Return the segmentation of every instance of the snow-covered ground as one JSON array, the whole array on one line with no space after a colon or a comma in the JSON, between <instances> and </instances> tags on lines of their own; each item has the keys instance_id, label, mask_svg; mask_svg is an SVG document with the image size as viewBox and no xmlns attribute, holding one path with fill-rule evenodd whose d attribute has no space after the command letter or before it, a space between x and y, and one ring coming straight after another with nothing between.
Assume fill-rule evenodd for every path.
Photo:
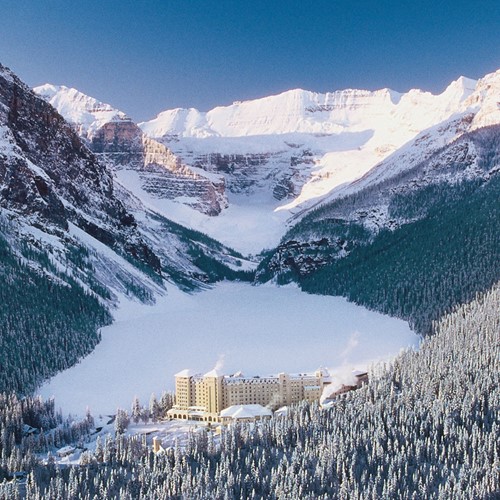
<instances>
[{"instance_id":1,"label":"snow-covered ground","mask_svg":"<svg viewBox=\"0 0 500 500\"><path fill-rule=\"evenodd\" d=\"M224 282L210 290L191 295L182 293L171 287L167 297L160 298L154 307L126 301L116 313L116 322L103 329L103 339L94 352L77 365L55 377L39 391L45 397L56 396L56 405L66 413L83 414L88 406L94 415L115 413L117 407L130 408L133 397L137 395L143 404L148 404L152 391L159 397L163 390L174 390L174 373L186 368L206 373L218 363L226 374L241 370L246 375L263 375L285 371L293 373L311 371L321 366L329 367L335 377L355 368L360 369L379 359L393 357L401 348L417 345L418 339L406 322L385 316L355 305L341 298L305 294L295 287L257 286Z\"/></svg>"},{"instance_id":2,"label":"snow-covered ground","mask_svg":"<svg viewBox=\"0 0 500 500\"><path fill-rule=\"evenodd\" d=\"M178 201L155 197L140 188L140 180L138 171L124 169L116 172L116 180L119 184L139 198L144 206L186 227L200 231L219 241L225 245L246 255L251 254L256 255L264 249L274 248L278 244L286 228L287 213L274 211L279 204L269 196L264 195L251 197L228 193L229 207L215 217L204 214Z\"/></svg>"}]
</instances>

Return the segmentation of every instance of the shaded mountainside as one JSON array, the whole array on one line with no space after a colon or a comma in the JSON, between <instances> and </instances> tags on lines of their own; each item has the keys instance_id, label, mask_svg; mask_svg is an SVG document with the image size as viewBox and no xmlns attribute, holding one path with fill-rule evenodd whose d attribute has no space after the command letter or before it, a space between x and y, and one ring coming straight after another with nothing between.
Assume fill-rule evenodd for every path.
<instances>
[{"instance_id":1,"label":"shaded mountainside","mask_svg":"<svg viewBox=\"0 0 500 500\"><path fill-rule=\"evenodd\" d=\"M112 178L109 172L83 144L70 125L47 103L38 97L9 70L0 66L0 206L23 216L32 223L57 235L68 229L70 221L104 244L118 248L156 271L160 269L159 260L140 237L136 228L136 221L114 195Z\"/></svg>"},{"instance_id":2,"label":"shaded mountainside","mask_svg":"<svg viewBox=\"0 0 500 500\"><path fill-rule=\"evenodd\" d=\"M74 130L51 105L36 95L8 69L0 65L0 223L2 304L0 314L0 340L3 356L0 366L0 389L27 393L44 379L71 365L94 348L100 337L98 328L112 320L108 309L114 307L120 296L125 295L153 304L156 294L165 294L168 283L186 290L194 290L221 279L252 279L251 266L239 254L200 233L185 228L146 208L143 203L120 185L115 186L109 167L85 145Z\"/></svg>"},{"instance_id":3,"label":"shaded mountainside","mask_svg":"<svg viewBox=\"0 0 500 500\"><path fill-rule=\"evenodd\" d=\"M500 147L500 126L491 126L467 134L415 167L351 195L323 206L312 212L295 225L283 239L279 247L263 261L258 278L263 281L275 276L279 282L297 281L303 290L313 293L342 295L355 302L388 314L408 320L419 333L428 333L432 322L453 306L470 300L476 292L487 289L500 278Z\"/></svg>"}]
</instances>

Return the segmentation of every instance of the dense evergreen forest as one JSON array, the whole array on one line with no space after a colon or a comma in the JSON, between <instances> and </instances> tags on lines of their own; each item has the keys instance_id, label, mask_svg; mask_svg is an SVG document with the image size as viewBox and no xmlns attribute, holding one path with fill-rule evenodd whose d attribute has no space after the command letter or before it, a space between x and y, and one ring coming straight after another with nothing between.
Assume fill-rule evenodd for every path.
<instances>
[{"instance_id":1,"label":"dense evergreen forest","mask_svg":"<svg viewBox=\"0 0 500 500\"><path fill-rule=\"evenodd\" d=\"M357 246L344 258L338 259L308 275L298 277L303 290L313 293L342 295L355 302L376 310L408 320L415 330L425 334L430 332L431 322L456 305L470 300L477 291L487 289L500 278L500 176L496 175L488 183L464 182L452 187L448 185L432 186L432 197L427 189L418 190L409 198L394 200L392 210L410 214L432 201L425 218L404 225L395 231L381 230L370 244Z\"/></svg>"},{"instance_id":2,"label":"dense evergreen forest","mask_svg":"<svg viewBox=\"0 0 500 500\"><path fill-rule=\"evenodd\" d=\"M74 364L80 359L91 352L100 339L99 327L111 322L111 315L94 294L86 291L71 277L57 270L46 253L30 246L21 244L15 253L5 238L0 235L0 391L12 391L27 395L43 380ZM76 250L72 258L77 258Z\"/></svg>"},{"instance_id":3,"label":"dense evergreen forest","mask_svg":"<svg viewBox=\"0 0 500 500\"><path fill-rule=\"evenodd\" d=\"M237 425L225 429L219 439L209 433L193 436L185 450L177 448L155 455L141 437L109 436L95 454L84 454L80 467L59 468L51 464L40 466L32 451L43 449L44 443L31 437L22 437L21 425L28 417L27 407L39 407L35 414L44 416L48 428L58 420L50 403L30 400L26 402L6 397L0 400L1 469L6 476L21 468L29 473L21 491L18 483L10 482L0 486L0 498L15 498L22 490L28 499L191 498L273 498L376 499L380 498L429 499L494 499L500 492L500 374L498 367L500 356L500 289L499 285L462 306L433 325L433 335L425 340L418 352L410 351L401 355L389 366L381 366L372 374L371 383L361 389L338 398L331 408L322 410L315 405L304 404L291 408L288 414L258 425ZM87 417L76 434L84 436L91 417ZM67 431L59 436L60 443L70 436Z\"/></svg>"}]
</instances>

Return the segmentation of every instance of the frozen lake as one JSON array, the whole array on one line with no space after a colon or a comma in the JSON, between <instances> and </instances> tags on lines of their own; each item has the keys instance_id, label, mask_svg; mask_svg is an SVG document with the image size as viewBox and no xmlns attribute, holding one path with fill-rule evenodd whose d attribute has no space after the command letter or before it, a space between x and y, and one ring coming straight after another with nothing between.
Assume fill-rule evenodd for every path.
<instances>
[{"instance_id":1,"label":"frozen lake","mask_svg":"<svg viewBox=\"0 0 500 500\"><path fill-rule=\"evenodd\" d=\"M245 375L265 375L286 371L291 373L313 371L320 366L328 367L333 375L367 367L372 362L393 357L401 348L418 345L418 338L406 322L367 310L341 298L305 294L295 287L256 286L224 282L209 290L192 295L184 294L170 287L169 296L159 299L155 306L147 306L127 301L115 314L116 322L102 330L102 340L93 353L77 365L57 375L38 392L45 397L55 396L57 405L66 413L83 414L88 405L94 415L115 412L117 407L129 409L136 394L143 404L148 404L152 391L159 397L163 390L173 390L175 373L187 367L205 374L218 363L227 374L242 370Z\"/></svg>"}]
</instances>

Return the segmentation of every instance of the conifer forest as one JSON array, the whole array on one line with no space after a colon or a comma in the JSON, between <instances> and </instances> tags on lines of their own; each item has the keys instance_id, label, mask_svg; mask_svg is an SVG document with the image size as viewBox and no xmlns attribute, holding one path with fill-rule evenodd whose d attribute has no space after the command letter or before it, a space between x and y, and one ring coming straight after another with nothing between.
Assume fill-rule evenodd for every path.
<instances>
[{"instance_id":1,"label":"conifer forest","mask_svg":"<svg viewBox=\"0 0 500 500\"><path fill-rule=\"evenodd\" d=\"M117 430L116 436L108 436L93 454L83 454L81 466L62 468L40 463L36 453L48 451L55 439L58 445L84 439L92 427L92 416L71 427L55 412L54 403L4 394L1 399L1 473L4 478L19 470L29 472L22 492L18 483L2 483L0 498L58 499L137 498L367 498L441 498L445 499L496 498L500 489L500 453L498 412L500 407L499 336L500 287L496 285L491 291L480 294L472 301L457 308L433 325L433 334L424 341L418 351L406 351L387 366L379 366L369 384L338 399L331 408L322 410L315 405L301 404L292 408L289 413L258 425L237 425L225 429L217 441L210 432L192 438L185 449L174 448L156 456L140 436L126 438ZM23 435L23 424L55 430L48 437Z\"/></svg>"}]
</instances>

